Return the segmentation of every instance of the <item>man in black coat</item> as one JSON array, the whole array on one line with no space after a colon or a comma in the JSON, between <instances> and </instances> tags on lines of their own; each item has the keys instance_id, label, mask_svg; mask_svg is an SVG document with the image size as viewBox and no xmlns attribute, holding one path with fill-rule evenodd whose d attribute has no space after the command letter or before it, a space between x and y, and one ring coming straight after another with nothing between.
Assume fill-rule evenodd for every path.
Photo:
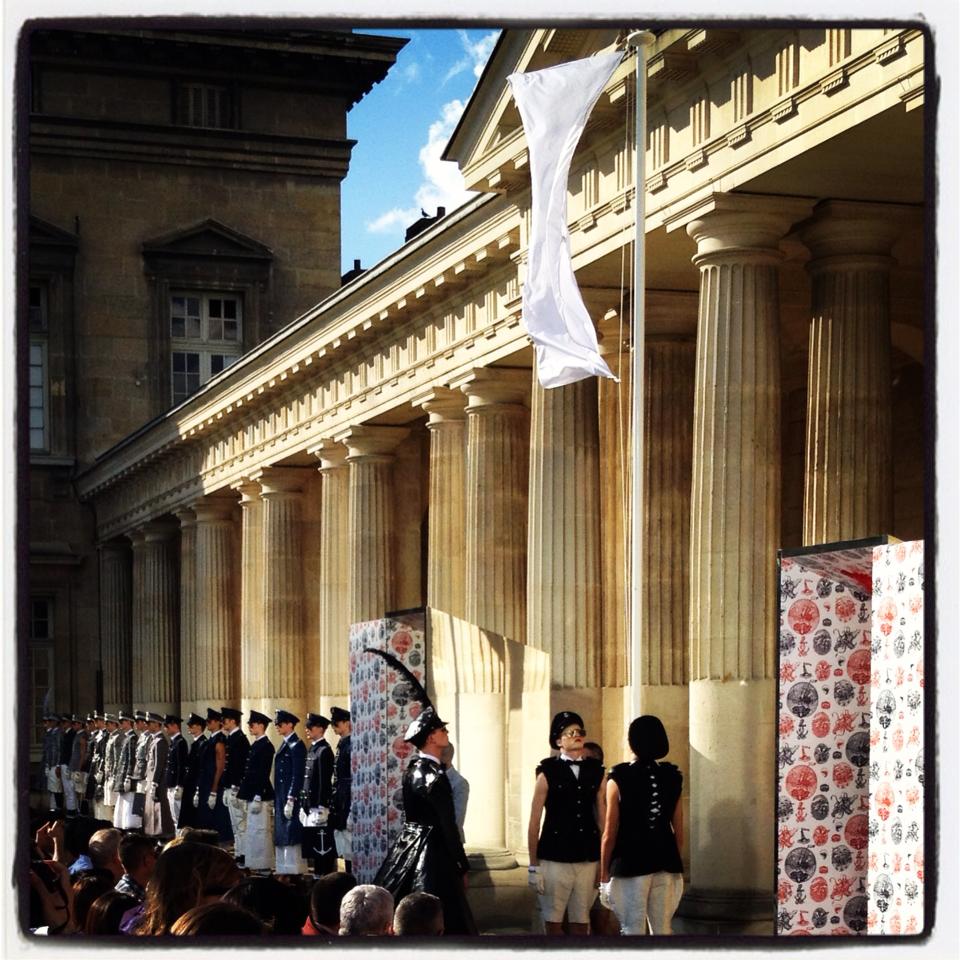
<instances>
[{"instance_id":1,"label":"man in black coat","mask_svg":"<svg viewBox=\"0 0 960 960\"><path fill-rule=\"evenodd\" d=\"M183 778L180 808L177 823L178 828L199 826L198 807L195 803L202 754L207 742L204 732L204 719L192 711L186 722L192 740L189 746Z\"/></svg>"},{"instance_id":2,"label":"man in black coat","mask_svg":"<svg viewBox=\"0 0 960 960\"><path fill-rule=\"evenodd\" d=\"M250 744L240 728L241 710L223 706L220 711L223 718L223 730L226 748L226 763L221 781L223 801L227 809L234 837L236 839L239 821L243 811L237 800L237 793L243 773Z\"/></svg>"},{"instance_id":3,"label":"man in black coat","mask_svg":"<svg viewBox=\"0 0 960 960\"><path fill-rule=\"evenodd\" d=\"M330 810L332 803L332 780L334 764L334 755L324 736L330 721L320 714L308 713L305 723L306 734L311 744L306 756L304 782L301 798L300 820L303 827L302 854L312 865L313 873L318 877L336 870L337 853L329 823Z\"/></svg>"},{"instance_id":4,"label":"man in black coat","mask_svg":"<svg viewBox=\"0 0 960 960\"><path fill-rule=\"evenodd\" d=\"M352 863L351 809L352 797L351 741L352 726L350 712L335 705L331 710L331 724L333 731L339 738L335 753L332 786L333 796L331 813L329 822L333 832L338 855L343 858L346 872L350 874Z\"/></svg>"},{"instance_id":5,"label":"man in black coat","mask_svg":"<svg viewBox=\"0 0 960 960\"><path fill-rule=\"evenodd\" d=\"M275 861L273 834L270 821L274 791L270 778L274 760L274 747L265 732L270 721L267 716L257 711L251 711L248 720L248 728L253 739L247 754L243 772L237 791L237 802L241 808L241 832L237 838L235 851L246 869L254 871L269 871L274 867Z\"/></svg>"},{"instance_id":6,"label":"man in black coat","mask_svg":"<svg viewBox=\"0 0 960 960\"><path fill-rule=\"evenodd\" d=\"M467 872L469 868L456 823L452 792L440 760L440 754L449 741L445 725L432 706L427 706L410 725L404 739L419 749L405 771L402 784L405 824L373 882L391 891L397 903L410 892L423 891L439 897L443 904L445 934L476 934L477 930L465 894Z\"/></svg>"},{"instance_id":7,"label":"man in black coat","mask_svg":"<svg viewBox=\"0 0 960 960\"><path fill-rule=\"evenodd\" d=\"M222 730L222 715L220 711L207 708L207 723L208 741L200 757L200 766L195 801L198 812L198 827L216 830L222 847L233 843L233 833L228 812L224 803L222 781L227 761L226 738Z\"/></svg>"},{"instance_id":8,"label":"man in black coat","mask_svg":"<svg viewBox=\"0 0 960 960\"><path fill-rule=\"evenodd\" d=\"M275 724L284 741L275 754L274 771L275 809L274 832L276 874L298 874L308 872L301 853L302 827L299 819L300 799L305 772L306 748L294 730L299 718L287 711L278 708L276 712Z\"/></svg>"},{"instance_id":9,"label":"man in black coat","mask_svg":"<svg viewBox=\"0 0 960 960\"><path fill-rule=\"evenodd\" d=\"M181 732L181 717L171 714L164 716L164 730L169 739L169 746L161 791L161 801L167 806L171 821L175 827L178 823L187 771L188 746Z\"/></svg>"}]
</instances>

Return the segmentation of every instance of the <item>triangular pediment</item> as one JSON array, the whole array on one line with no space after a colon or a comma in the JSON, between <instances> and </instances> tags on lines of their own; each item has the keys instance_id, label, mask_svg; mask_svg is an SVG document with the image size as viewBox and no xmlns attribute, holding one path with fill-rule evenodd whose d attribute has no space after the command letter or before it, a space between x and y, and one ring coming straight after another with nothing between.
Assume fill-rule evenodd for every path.
<instances>
[{"instance_id":1,"label":"triangular pediment","mask_svg":"<svg viewBox=\"0 0 960 960\"><path fill-rule=\"evenodd\" d=\"M78 239L76 235L39 218L31 215L29 219L29 242L31 246L63 247L76 249L78 245Z\"/></svg>"},{"instance_id":2,"label":"triangular pediment","mask_svg":"<svg viewBox=\"0 0 960 960\"><path fill-rule=\"evenodd\" d=\"M504 30L446 148L443 159L456 161L462 170L482 162L483 157L521 128L521 120L507 81L509 74L541 69L591 54L615 42L618 31L614 29L577 29L544 28L533 30Z\"/></svg>"},{"instance_id":3,"label":"triangular pediment","mask_svg":"<svg viewBox=\"0 0 960 960\"><path fill-rule=\"evenodd\" d=\"M143 243L142 250L145 255L188 258L205 257L251 260L272 260L272 252L267 246L213 219L209 218L190 227L173 232Z\"/></svg>"}]
</instances>

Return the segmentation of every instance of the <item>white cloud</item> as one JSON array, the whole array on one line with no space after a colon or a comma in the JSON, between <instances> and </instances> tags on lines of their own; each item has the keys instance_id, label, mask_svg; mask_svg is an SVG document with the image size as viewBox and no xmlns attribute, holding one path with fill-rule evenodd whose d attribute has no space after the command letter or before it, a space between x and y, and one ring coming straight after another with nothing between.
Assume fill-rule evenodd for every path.
<instances>
[{"instance_id":1,"label":"white cloud","mask_svg":"<svg viewBox=\"0 0 960 960\"><path fill-rule=\"evenodd\" d=\"M367 232L376 234L397 233L402 233L408 225L416 220L419 216L419 210L415 208L404 209L400 208L393 208L366 224Z\"/></svg>"},{"instance_id":2,"label":"white cloud","mask_svg":"<svg viewBox=\"0 0 960 960\"><path fill-rule=\"evenodd\" d=\"M421 72L420 64L416 61L412 61L403 68L402 75L402 79L407 83L417 82L420 78Z\"/></svg>"},{"instance_id":3,"label":"white cloud","mask_svg":"<svg viewBox=\"0 0 960 960\"><path fill-rule=\"evenodd\" d=\"M450 67L443 79L441 85L445 84L451 79L466 70L471 69L475 78L479 78L499 36L499 31L493 31L485 35L475 42L471 41L467 30L457 30L465 55Z\"/></svg>"}]
</instances>

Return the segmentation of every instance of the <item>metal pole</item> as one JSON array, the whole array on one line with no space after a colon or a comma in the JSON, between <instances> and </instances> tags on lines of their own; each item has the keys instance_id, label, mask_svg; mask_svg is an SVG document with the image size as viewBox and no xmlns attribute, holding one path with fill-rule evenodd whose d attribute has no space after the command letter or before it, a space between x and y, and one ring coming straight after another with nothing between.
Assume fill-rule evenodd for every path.
<instances>
[{"instance_id":1,"label":"metal pole","mask_svg":"<svg viewBox=\"0 0 960 960\"><path fill-rule=\"evenodd\" d=\"M626 44L636 50L635 117L635 197L634 276L632 339L631 477L630 572L630 656L631 718L641 715L642 600L643 562L644 398L645 318L645 214L646 72L647 53L655 38L650 31L640 30L628 35Z\"/></svg>"}]
</instances>

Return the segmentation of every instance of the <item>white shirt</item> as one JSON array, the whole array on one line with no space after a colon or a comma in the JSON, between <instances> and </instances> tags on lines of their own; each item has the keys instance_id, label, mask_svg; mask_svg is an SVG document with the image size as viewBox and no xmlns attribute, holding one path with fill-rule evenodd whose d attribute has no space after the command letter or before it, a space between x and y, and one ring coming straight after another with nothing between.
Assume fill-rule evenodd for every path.
<instances>
[{"instance_id":1,"label":"white shirt","mask_svg":"<svg viewBox=\"0 0 960 960\"><path fill-rule=\"evenodd\" d=\"M578 780L580 771L579 764L583 758L575 758L561 751L560 754L560 759L566 762L572 762L570 770Z\"/></svg>"}]
</instances>

